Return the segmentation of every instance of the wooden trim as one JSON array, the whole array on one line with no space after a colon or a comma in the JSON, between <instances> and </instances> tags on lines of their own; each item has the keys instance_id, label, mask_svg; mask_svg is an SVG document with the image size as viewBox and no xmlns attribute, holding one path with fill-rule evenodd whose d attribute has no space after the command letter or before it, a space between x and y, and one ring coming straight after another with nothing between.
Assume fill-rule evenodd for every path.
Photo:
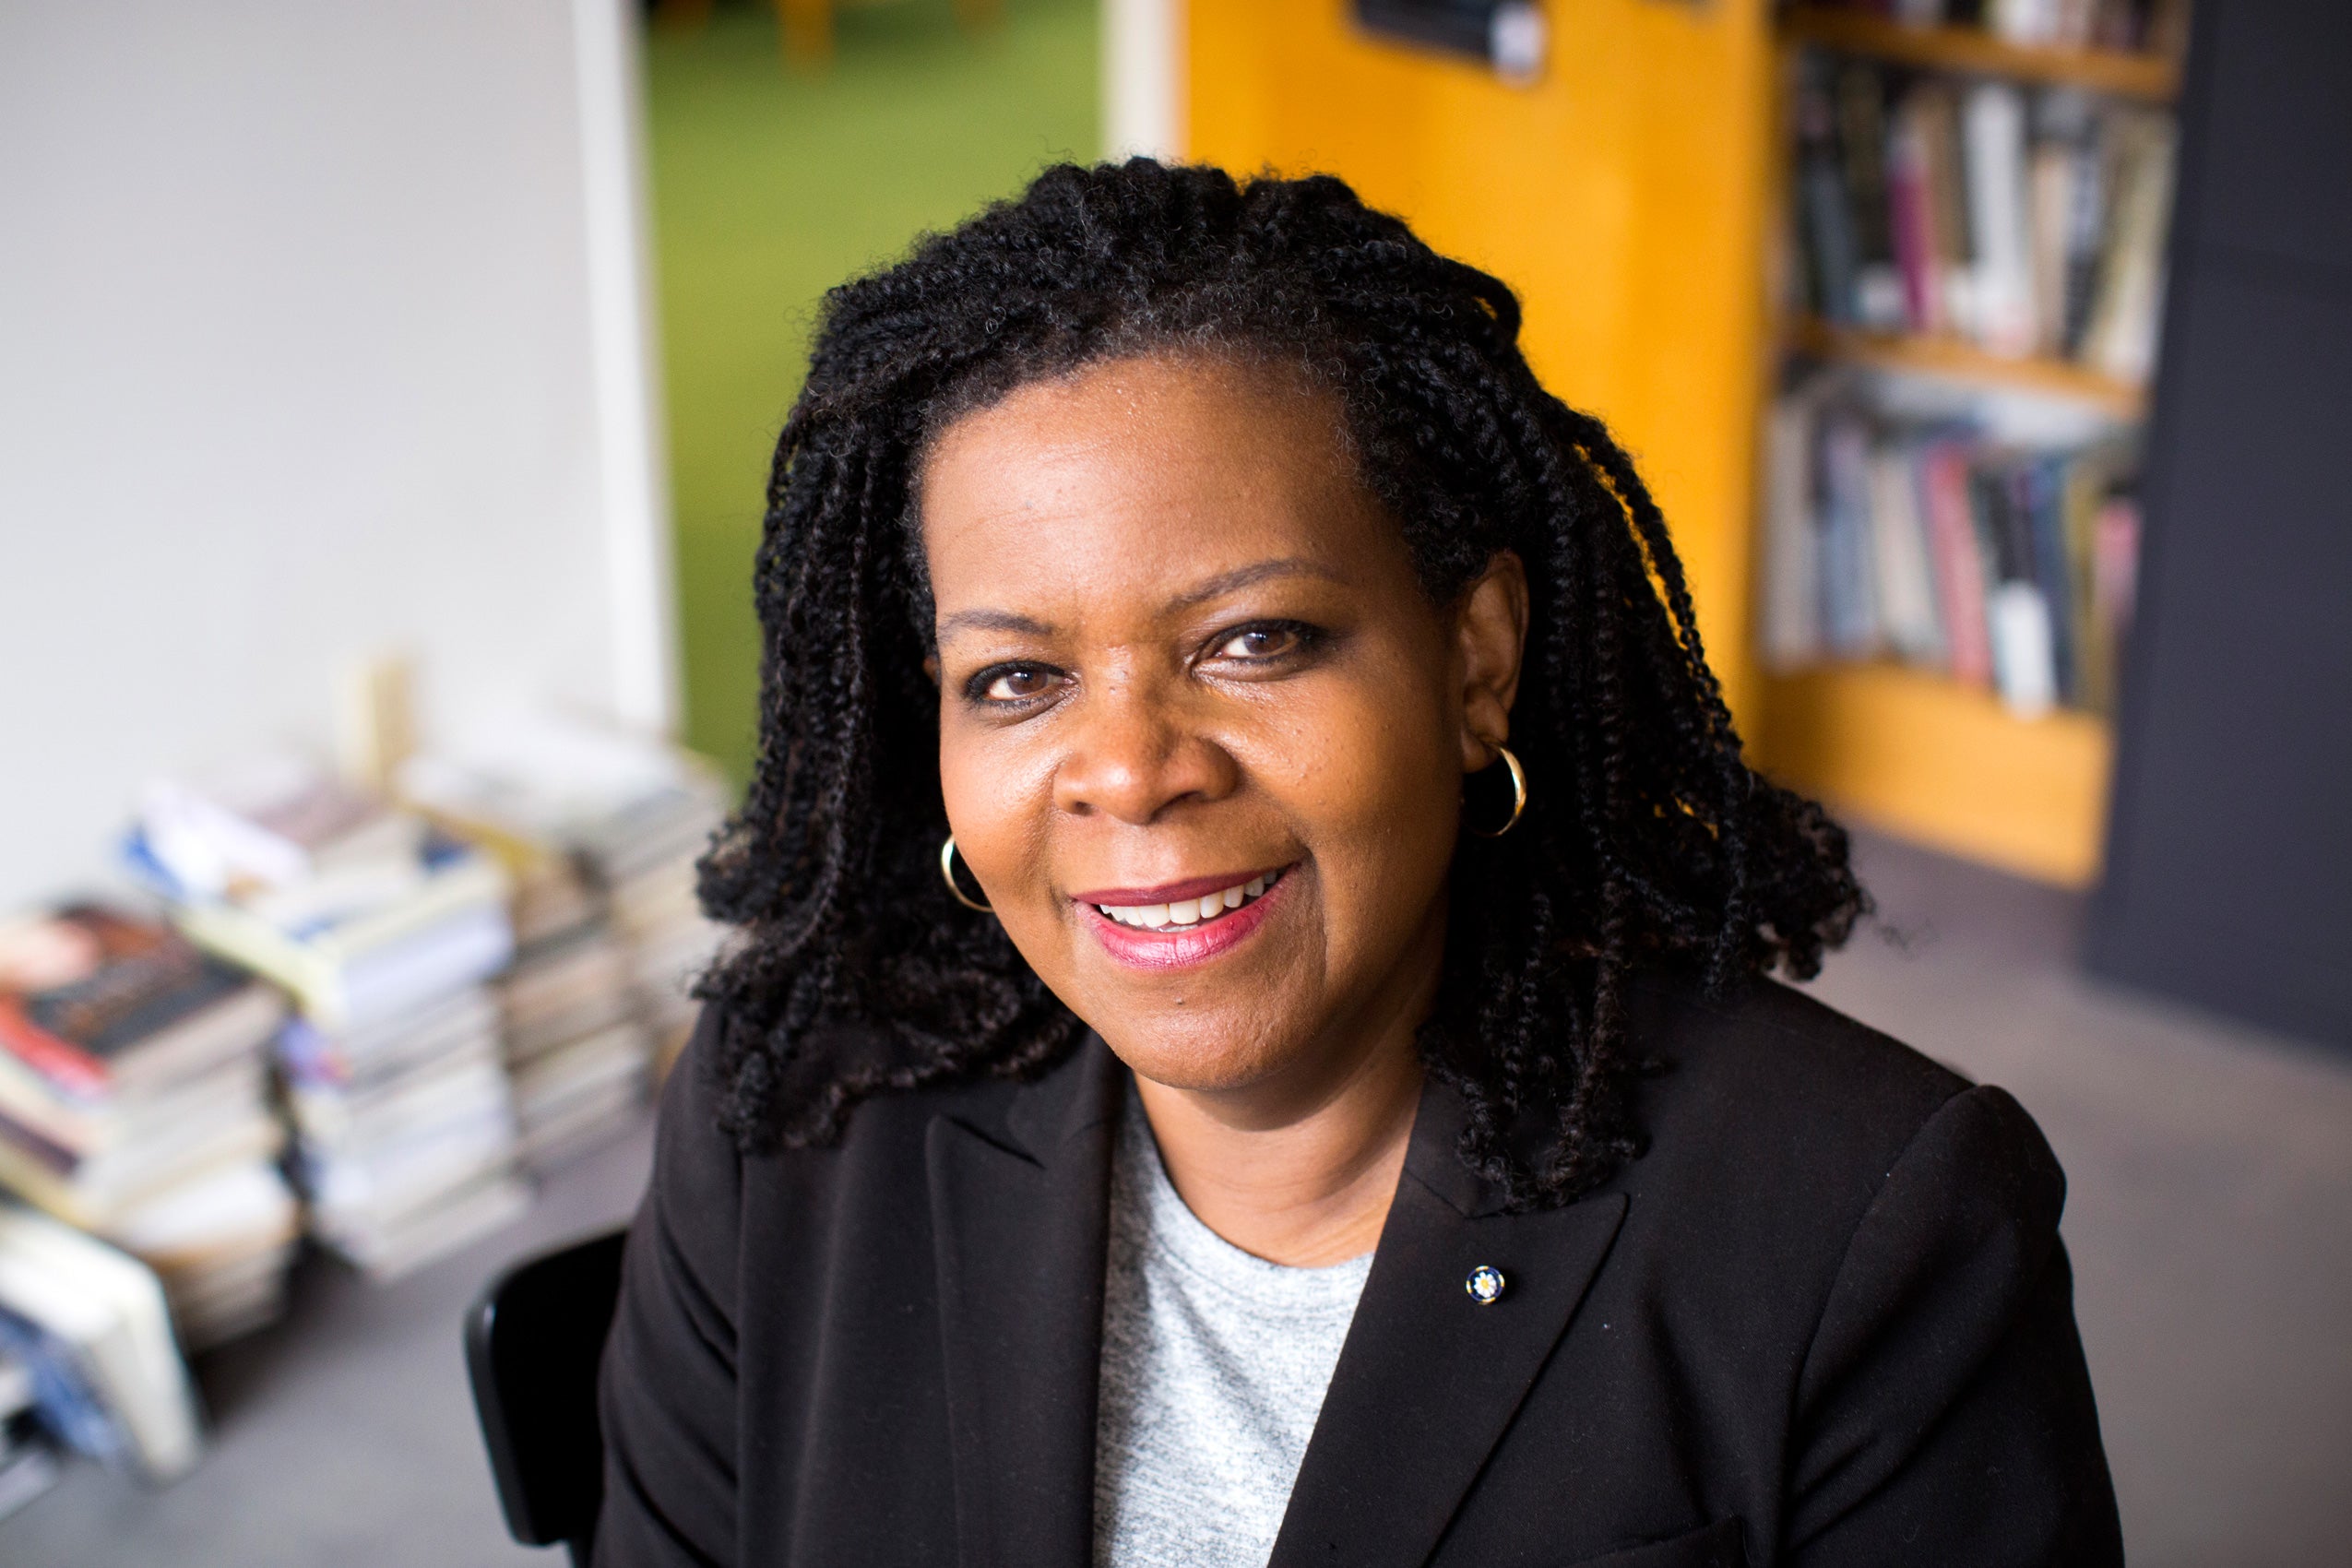
<instances>
[{"instance_id":1,"label":"wooden trim","mask_svg":"<svg viewBox=\"0 0 2352 1568\"><path fill-rule=\"evenodd\" d=\"M1971 382L2019 391L2085 400L2122 418L2138 419L2145 413L2145 388L2069 362L2044 357L2003 357L1953 338L1870 332L1835 326L1813 317L1792 318L1788 327L1789 347L1816 358Z\"/></svg>"},{"instance_id":2,"label":"wooden trim","mask_svg":"<svg viewBox=\"0 0 2352 1568\"><path fill-rule=\"evenodd\" d=\"M2096 716L2062 709L2031 720L2014 717L1992 695L1932 673L1884 663L1825 667L1765 682L1764 723L1756 750L1766 774L1858 819L1921 843L2041 880L2080 888L2095 881L2100 861L2111 743L2109 725Z\"/></svg>"},{"instance_id":3,"label":"wooden trim","mask_svg":"<svg viewBox=\"0 0 2352 1568\"><path fill-rule=\"evenodd\" d=\"M1861 13L1800 6L1782 23L1785 34L1801 42L1915 66L2067 85L2156 102L2169 102L2179 95L2180 71L2177 62L2158 54L2107 50L2028 46L2010 43L1978 27L1918 27Z\"/></svg>"}]
</instances>

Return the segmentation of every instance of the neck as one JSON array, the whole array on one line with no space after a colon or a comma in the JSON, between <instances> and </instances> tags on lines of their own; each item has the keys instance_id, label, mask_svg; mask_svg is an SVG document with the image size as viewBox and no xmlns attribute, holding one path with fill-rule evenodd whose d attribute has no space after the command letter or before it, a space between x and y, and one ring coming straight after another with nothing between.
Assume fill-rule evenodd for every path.
<instances>
[{"instance_id":1,"label":"neck","mask_svg":"<svg viewBox=\"0 0 2352 1568\"><path fill-rule=\"evenodd\" d=\"M1424 1075L1412 1036L1421 1010L1411 1010L1347 1058L1326 1084L1255 1084L1247 1091L1198 1091L1175 1088L1138 1077L1138 1088L1170 1179L1194 1214L1225 1241L1258 1257L1290 1266L1318 1266L1361 1255L1374 1248L1401 1174ZM1263 1111L1271 1100L1284 1103L1283 1114L1268 1117Z\"/></svg>"}]
</instances>

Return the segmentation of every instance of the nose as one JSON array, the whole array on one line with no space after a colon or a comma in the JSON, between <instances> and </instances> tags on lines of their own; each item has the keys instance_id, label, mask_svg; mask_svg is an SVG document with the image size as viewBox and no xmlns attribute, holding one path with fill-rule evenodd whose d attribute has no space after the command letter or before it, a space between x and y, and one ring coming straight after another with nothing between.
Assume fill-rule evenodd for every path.
<instances>
[{"instance_id":1,"label":"nose","mask_svg":"<svg viewBox=\"0 0 2352 1568\"><path fill-rule=\"evenodd\" d=\"M1087 695L1055 778L1054 802L1058 810L1076 815L1100 814L1125 824L1146 826L1188 803L1209 802L1230 796L1240 781L1240 767L1230 752L1190 719L1180 701L1146 682L1111 683Z\"/></svg>"}]
</instances>

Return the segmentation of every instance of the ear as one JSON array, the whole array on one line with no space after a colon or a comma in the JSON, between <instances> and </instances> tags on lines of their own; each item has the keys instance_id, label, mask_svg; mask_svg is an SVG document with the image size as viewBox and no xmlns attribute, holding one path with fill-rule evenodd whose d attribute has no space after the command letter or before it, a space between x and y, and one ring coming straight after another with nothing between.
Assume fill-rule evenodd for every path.
<instances>
[{"instance_id":1,"label":"ear","mask_svg":"<svg viewBox=\"0 0 2352 1568\"><path fill-rule=\"evenodd\" d=\"M940 680L940 664L936 654L926 654L921 663L925 673L932 682L935 687Z\"/></svg>"},{"instance_id":2,"label":"ear","mask_svg":"<svg viewBox=\"0 0 2352 1568\"><path fill-rule=\"evenodd\" d=\"M1514 551L1499 552L1457 601L1455 615L1456 659L1462 683L1461 764L1466 774L1483 770L1496 760L1497 750L1509 740L1511 713L1522 666L1528 619L1528 590L1524 564Z\"/></svg>"}]
</instances>

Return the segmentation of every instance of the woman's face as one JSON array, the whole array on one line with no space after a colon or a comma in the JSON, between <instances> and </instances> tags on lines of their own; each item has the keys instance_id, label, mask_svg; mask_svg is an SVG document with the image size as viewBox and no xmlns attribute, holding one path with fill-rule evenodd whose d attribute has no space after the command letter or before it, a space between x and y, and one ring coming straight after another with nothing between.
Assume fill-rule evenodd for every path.
<instances>
[{"instance_id":1,"label":"woman's face","mask_svg":"<svg viewBox=\"0 0 2352 1568\"><path fill-rule=\"evenodd\" d=\"M1192 1091L1324 1091L1383 1041L1408 1038L1436 986L1463 773L1489 766L1506 731L1526 614L1524 576L1507 554L1452 608L1434 608L1420 590L1398 528L1358 477L1336 400L1294 374L1209 356L1168 355L1114 361L1021 390L954 423L934 444L922 474L922 527L937 613L942 787L959 849L1010 936L1044 981L1145 1078Z\"/></svg>"}]
</instances>

